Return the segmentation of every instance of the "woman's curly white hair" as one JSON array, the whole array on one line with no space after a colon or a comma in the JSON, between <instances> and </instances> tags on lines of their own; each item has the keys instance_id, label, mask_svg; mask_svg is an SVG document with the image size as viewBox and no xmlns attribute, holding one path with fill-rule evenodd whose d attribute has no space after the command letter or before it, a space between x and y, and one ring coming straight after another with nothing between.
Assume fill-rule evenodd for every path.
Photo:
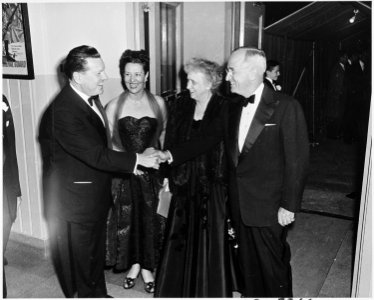
<instances>
[{"instance_id":1,"label":"woman's curly white hair","mask_svg":"<svg viewBox=\"0 0 374 300\"><path fill-rule=\"evenodd\" d=\"M220 85L222 81L222 73L223 75L222 68L217 63L201 58L193 58L187 62L184 67L184 69L186 73L193 72L199 72L204 73L208 81L212 83L212 87L211 89L213 93Z\"/></svg>"}]
</instances>

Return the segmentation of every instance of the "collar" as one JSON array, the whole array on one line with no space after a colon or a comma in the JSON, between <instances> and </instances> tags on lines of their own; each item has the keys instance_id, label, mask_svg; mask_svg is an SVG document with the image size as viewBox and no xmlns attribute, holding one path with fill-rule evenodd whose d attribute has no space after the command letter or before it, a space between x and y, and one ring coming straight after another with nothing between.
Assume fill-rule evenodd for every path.
<instances>
[{"instance_id":1,"label":"collar","mask_svg":"<svg viewBox=\"0 0 374 300\"><path fill-rule=\"evenodd\" d=\"M71 84L71 82L69 83L71 88L85 101L88 105L90 105L88 101L88 100L90 96L89 96L84 93L80 91Z\"/></svg>"},{"instance_id":2,"label":"collar","mask_svg":"<svg viewBox=\"0 0 374 300\"><path fill-rule=\"evenodd\" d=\"M262 82L257 88L253 94L255 95L255 103L258 103L261 98L262 93L264 88L264 83Z\"/></svg>"},{"instance_id":3,"label":"collar","mask_svg":"<svg viewBox=\"0 0 374 300\"><path fill-rule=\"evenodd\" d=\"M362 70L364 70L365 65L363 61L361 60L359 60L359 64L360 64Z\"/></svg>"},{"instance_id":4,"label":"collar","mask_svg":"<svg viewBox=\"0 0 374 300\"><path fill-rule=\"evenodd\" d=\"M265 79L266 79L272 83L273 83L273 80L270 78L269 77L265 77Z\"/></svg>"}]
</instances>

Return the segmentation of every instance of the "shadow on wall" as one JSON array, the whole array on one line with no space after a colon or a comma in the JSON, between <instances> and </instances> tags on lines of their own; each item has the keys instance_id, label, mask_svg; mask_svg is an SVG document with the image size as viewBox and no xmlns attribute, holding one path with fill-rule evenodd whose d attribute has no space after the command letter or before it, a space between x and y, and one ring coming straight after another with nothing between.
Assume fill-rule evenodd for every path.
<instances>
[{"instance_id":1,"label":"shadow on wall","mask_svg":"<svg viewBox=\"0 0 374 300\"><path fill-rule=\"evenodd\" d=\"M57 66L56 72L57 78L59 84L61 89L68 83L68 79L65 74L63 69L65 61L65 58L61 60Z\"/></svg>"}]
</instances>

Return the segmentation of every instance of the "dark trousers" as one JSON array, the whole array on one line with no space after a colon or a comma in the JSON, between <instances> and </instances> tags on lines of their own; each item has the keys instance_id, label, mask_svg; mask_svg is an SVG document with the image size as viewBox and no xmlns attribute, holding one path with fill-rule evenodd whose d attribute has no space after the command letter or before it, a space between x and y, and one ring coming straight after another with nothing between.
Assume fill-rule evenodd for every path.
<instances>
[{"instance_id":1,"label":"dark trousers","mask_svg":"<svg viewBox=\"0 0 374 300\"><path fill-rule=\"evenodd\" d=\"M5 253L6 247L8 242L13 222L11 221L9 217L7 217L5 212L4 211L3 218L4 216L3 223L3 256ZM3 265L3 297L6 298L7 296L7 289L5 273L5 268Z\"/></svg>"},{"instance_id":2,"label":"dark trousers","mask_svg":"<svg viewBox=\"0 0 374 300\"><path fill-rule=\"evenodd\" d=\"M104 271L105 261L105 232L106 220L90 223L73 223L55 218L49 218L47 221L50 239L52 259L56 273L65 297L70 298L74 297L85 298L104 298L107 294Z\"/></svg>"},{"instance_id":3,"label":"dark trousers","mask_svg":"<svg viewBox=\"0 0 374 300\"><path fill-rule=\"evenodd\" d=\"M292 279L290 261L290 249L286 239L287 230L277 223L277 224L267 227L255 227L245 226L241 221L238 228L239 234L239 252L240 262L244 279L244 283L243 296L248 297L292 297Z\"/></svg>"},{"instance_id":4,"label":"dark trousers","mask_svg":"<svg viewBox=\"0 0 374 300\"><path fill-rule=\"evenodd\" d=\"M11 198L9 199L5 187L3 190L3 256L5 253L10 234L13 222L9 209L8 205L8 201L17 201L17 197ZM5 268L3 265L3 298L7 298L7 289L5 273Z\"/></svg>"}]
</instances>

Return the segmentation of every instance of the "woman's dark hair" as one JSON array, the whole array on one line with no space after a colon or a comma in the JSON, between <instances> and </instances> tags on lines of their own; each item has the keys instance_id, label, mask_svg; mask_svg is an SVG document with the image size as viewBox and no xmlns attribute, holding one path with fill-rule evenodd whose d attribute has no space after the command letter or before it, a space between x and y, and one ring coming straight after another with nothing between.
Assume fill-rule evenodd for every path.
<instances>
[{"instance_id":1,"label":"woman's dark hair","mask_svg":"<svg viewBox=\"0 0 374 300\"><path fill-rule=\"evenodd\" d=\"M127 63L134 63L141 64L143 67L144 72L146 75L149 71L149 64L150 60L148 55L146 51L144 50L135 51L133 50L128 49L123 52L120 59L119 66L119 67L121 79L121 83L124 89L126 90L126 86L124 80L124 70Z\"/></svg>"},{"instance_id":2,"label":"woman's dark hair","mask_svg":"<svg viewBox=\"0 0 374 300\"><path fill-rule=\"evenodd\" d=\"M84 71L86 68L87 61L85 60L88 58L99 58L101 57L98 51L93 47L82 45L71 50L63 63L62 67L62 71L64 72L68 79L72 79L73 73L76 72Z\"/></svg>"},{"instance_id":3,"label":"woman's dark hair","mask_svg":"<svg viewBox=\"0 0 374 300\"><path fill-rule=\"evenodd\" d=\"M280 63L278 61L274 60L267 60L267 64L266 71L272 71L276 66L280 66Z\"/></svg>"}]
</instances>

